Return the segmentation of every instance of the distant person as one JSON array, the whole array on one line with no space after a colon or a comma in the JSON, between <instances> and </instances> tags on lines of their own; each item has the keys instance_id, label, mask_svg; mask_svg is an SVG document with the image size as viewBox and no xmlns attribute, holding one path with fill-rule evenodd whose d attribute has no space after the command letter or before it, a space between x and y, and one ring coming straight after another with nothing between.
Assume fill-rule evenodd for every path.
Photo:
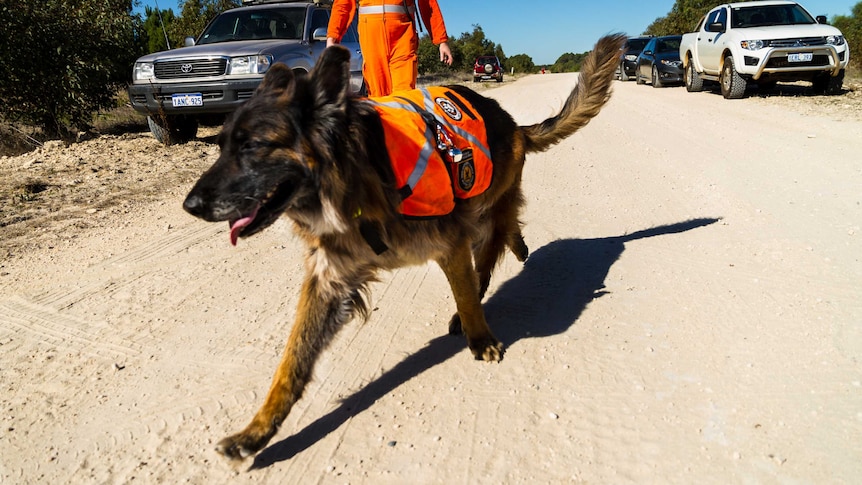
<instances>
[{"instance_id":1,"label":"distant person","mask_svg":"<svg viewBox=\"0 0 862 485\"><path fill-rule=\"evenodd\" d=\"M334 0L327 32L327 47L339 43L358 10L358 26L359 40L364 62L363 70L368 96L375 97L388 95L394 92L415 89L418 72L418 37L416 21L416 2L418 1L419 13L433 43L439 46L441 62L451 65L453 61L442 13L436 0L387 0L351 0Z\"/></svg>"}]
</instances>

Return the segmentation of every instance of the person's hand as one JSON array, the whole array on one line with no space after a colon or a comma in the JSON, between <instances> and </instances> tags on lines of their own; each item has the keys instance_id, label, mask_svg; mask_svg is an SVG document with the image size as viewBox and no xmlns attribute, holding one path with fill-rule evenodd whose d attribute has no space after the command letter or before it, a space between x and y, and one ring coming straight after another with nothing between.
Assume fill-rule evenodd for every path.
<instances>
[{"instance_id":1,"label":"person's hand","mask_svg":"<svg viewBox=\"0 0 862 485\"><path fill-rule=\"evenodd\" d=\"M452 54L449 46L447 42L444 42L439 45L440 57L441 62L451 66L453 62Z\"/></svg>"},{"instance_id":2,"label":"person's hand","mask_svg":"<svg viewBox=\"0 0 862 485\"><path fill-rule=\"evenodd\" d=\"M334 45L338 44L338 43L335 38L331 37L327 37L326 43L326 47L330 47Z\"/></svg>"}]
</instances>

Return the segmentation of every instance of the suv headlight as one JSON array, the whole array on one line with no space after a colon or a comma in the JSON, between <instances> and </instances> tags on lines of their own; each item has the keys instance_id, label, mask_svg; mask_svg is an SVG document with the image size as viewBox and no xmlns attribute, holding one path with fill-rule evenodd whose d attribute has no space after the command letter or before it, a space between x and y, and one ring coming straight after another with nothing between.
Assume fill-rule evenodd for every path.
<instances>
[{"instance_id":1,"label":"suv headlight","mask_svg":"<svg viewBox=\"0 0 862 485\"><path fill-rule=\"evenodd\" d=\"M271 55L258 55L252 56L234 57L230 59L227 75L233 75L258 74L263 74L267 72L272 63L273 59Z\"/></svg>"},{"instance_id":2,"label":"suv headlight","mask_svg":"<svg viewBox=\"0 0 862 485\"><path fill-rule=\"evenodd\" d=\"M154 64L150 62L136 62L134 66L133 81L143 81L150 80L155 78L154 71Z\"/></svg>"},{"instance_id":3,"label":"suv headlight","mask_svg":"<svg viewBox=\"0 0 862 485\"><path fill-rule=\"evenodd\" d=\"M831 35L826 37L826 42L828 45L839 46L844 45L845 41L845 40L843 35Z\"/></svg>"},{"instance_id":4,"label":"suv headlight","mask_svg":"<svg viewBox=\"0 0 862 485\"><path fill-rule=\"evenodd\" d=\"M763 40L744 40L739 43L743 49L755 51L753 50L759 50L765 47L765 44Z\"/></svg>"}]
</instances>

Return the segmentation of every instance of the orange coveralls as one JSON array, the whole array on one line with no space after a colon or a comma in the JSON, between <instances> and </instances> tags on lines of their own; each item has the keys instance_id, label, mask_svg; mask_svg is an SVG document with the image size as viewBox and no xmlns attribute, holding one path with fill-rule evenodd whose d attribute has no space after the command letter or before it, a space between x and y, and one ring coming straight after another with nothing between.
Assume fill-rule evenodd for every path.
<instances>
[{"instance_id":1,"label":"orange coveralls","mask_svg":"<svg viewBox=\"0 0 862 485\"><path fill-rule=\"evenodd\" d=\"M403 13L404 1L394 0L358 0L359 7L358 32L364 61L363 72L369 97L385 96L397 91L415 89L418 72L418 35L413 24L413 15ZM327 36L340 42L357 12L357 0L334 0L332 7ZM419 13L425 26L430 30L429 34L433 43L438 44L449 41L442 14L436 0L418 0ZM383 8L399 7L401 11L377 13ZM364 7L375 7L376 13L364 13L360 10ZM413 8L415 0L407 0L406 4Z\"/></svg>"}]
</instances>

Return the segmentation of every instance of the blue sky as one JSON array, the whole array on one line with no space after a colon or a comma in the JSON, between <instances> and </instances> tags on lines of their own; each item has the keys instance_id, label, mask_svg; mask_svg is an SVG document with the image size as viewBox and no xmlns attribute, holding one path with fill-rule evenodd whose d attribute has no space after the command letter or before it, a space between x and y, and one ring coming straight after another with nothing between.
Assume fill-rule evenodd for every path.
<instances>
[{"instance_id":1,"label":"blue sky","mask_svg":"<svg viewBox=\"0 0 862 485\"><path fill-rule=\"evenodd\" d=\"M506 55L528 54L535 64L553 64L560 55L567 52L578 53L590 50L597 39L604 34L614 32L624 32L630 35L638 35L657 18L666 15L674 5L675 0L610 0L590 2L575 0L554 0L528 1L498 0L437 0L443 12L449 35L456 38L463 32L472 32L474 23L480 25L489 40L501 45ZM803 0L799 2L814 15L826 15L830 18L836 15L850 15L852 7L860 0ZM178 5L183 0L138 0L141 5L158 6L162 9L173 9L177 15L181 12Z\"/></svg>"}]
</instances>

